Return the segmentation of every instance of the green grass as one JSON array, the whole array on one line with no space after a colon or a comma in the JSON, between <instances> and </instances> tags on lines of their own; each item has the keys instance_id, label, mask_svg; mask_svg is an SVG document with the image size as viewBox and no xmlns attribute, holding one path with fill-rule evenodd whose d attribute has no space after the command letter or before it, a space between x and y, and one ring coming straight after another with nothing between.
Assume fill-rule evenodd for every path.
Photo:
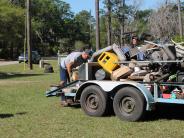
<instances>
[{"instance_id":1,"label":"green grass","mask_svg":"<svg viewBox=\"0 0 184 138\"><path fill-rule=\"evenodd\" d=\"M112 138L139 137L137 138L150 137L154 138L157 137L184 137L183 129L184 127L184 117L167 116L167 111L165 115L159 115L154 119L149 119L143 122L128 122L119 120L116 116L102 117L90 117L86 115L82 112L80 108L68 107L64 107L66 108L60 106L60 100L58 97L46 98L44 95L45 90L49 87L50 84L54 84L59 82L59 75L58 68L55 61L51 63L54 67L55 73L48 74L44 74L42 69L35 65L33 70L35 71L23 70L23 64L12 65L0 67L0 72L1 76L0 85L0 137L5 138L52 138L50 137L57 138L82 138L80 137L89 138L93 138L97 137L102 138ZM7 72L11 72L16 75L6 75ZM166 109L168 110L172 110L169 108Z\"/></svg>"}]
</instances>

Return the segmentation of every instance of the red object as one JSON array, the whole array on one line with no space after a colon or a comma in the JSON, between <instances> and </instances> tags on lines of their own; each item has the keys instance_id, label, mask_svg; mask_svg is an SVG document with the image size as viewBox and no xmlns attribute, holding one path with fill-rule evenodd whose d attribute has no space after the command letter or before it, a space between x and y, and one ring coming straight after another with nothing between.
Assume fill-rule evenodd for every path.
<instances>
[{"instance_id":1,"label":"red object","mask_svg":"<svg viewBox=\"0 0 184 138\"><path fill-rule=\"evenodd\" d=\"M171 97L171 94L162 94L163 98L168 99L172 98Z\"/></svg>"}]
</instances>

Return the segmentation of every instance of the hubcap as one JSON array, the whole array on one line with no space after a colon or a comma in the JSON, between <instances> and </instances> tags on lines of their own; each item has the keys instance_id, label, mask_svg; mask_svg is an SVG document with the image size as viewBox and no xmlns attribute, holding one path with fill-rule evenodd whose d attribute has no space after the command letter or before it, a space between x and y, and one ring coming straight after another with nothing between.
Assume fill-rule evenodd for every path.
<instances>
[{"instance_id":1,"label":"hubcap","mask_svg":"<svg viewBox=\"0 0 184 138\"><path fill-rule=\"evenodd\" d=\"M99 99L97 95L96 94L92 94L88 96L86 100L86 105L88 109L95 110L98 108L99 103Z\"/></svg>"},{"instance_id":2,"label":"hubcap","mask_svg":"<svg viewBox=\"0 0 184 138\"><path fill-rule=\"evenodd\" d=\"M135 100L133 98L129 97L127 97L123 98L120 102L120 110L123 112L125 112L129 114L134 111L135 105Z\"/></svg>"}]
</instances>

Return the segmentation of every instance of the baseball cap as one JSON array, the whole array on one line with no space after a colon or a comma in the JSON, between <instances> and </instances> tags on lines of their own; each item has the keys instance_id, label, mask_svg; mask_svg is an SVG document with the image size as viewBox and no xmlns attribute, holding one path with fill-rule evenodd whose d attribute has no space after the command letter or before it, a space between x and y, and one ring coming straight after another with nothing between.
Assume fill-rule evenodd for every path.
<instances>
[{"instance_id":1,"label":"baseball cap","mask_svg":"<svg viewBox=\"0 0 184 138\"><path fill-rule=\"evenodd\" d=\"M87 54L89 55L87 56L92 56L92 52L93 53L90 49L85 49L83 52Z\"/></svg>"},{"instance_id":2,"label":"baseball cap","mask_svg":"<svg viewBox=\"0 0 184 138\"><path fill-rule=\"evenodd\" d=\"M132 41L134 39L138 40L138 37L134 35L133 37L132 35Z\"/></svg>"}]
</instances>

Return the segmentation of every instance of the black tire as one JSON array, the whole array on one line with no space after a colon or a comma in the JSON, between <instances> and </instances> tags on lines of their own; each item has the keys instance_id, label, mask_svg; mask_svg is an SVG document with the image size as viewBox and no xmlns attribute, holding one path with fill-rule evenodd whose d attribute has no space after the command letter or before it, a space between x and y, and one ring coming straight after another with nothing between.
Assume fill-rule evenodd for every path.
<instances>
[{"instance_id":1,"label":"black tire","mask_svg":"<svg viewBox=\"0 0 184 138\"><path fill-rule=\"evenodd\" d=\"M102 90L101 89L101 88L95 85L93 85L86 87L83 91L80 99L80 103L83 111L88 115L90 116L94 116L99 117L105 115L107 110L107 100L108 98L107 93Z\"/></svg>"},{"instance_id":2,"label":"black tire","mask_svg":"<svg viewBox=\"0 0 184 138\"><path fill-rule=\"evenodd\" d=\"M138 121L142 119L145 113L146 102L144 97L142 93L137 90L136 88L130 87L126 87L121 89L116 93L116 94L114 98L113 104L113 108L116 115L118 117L122 120L133 121Z\"/></svg>"}]
</instances>

